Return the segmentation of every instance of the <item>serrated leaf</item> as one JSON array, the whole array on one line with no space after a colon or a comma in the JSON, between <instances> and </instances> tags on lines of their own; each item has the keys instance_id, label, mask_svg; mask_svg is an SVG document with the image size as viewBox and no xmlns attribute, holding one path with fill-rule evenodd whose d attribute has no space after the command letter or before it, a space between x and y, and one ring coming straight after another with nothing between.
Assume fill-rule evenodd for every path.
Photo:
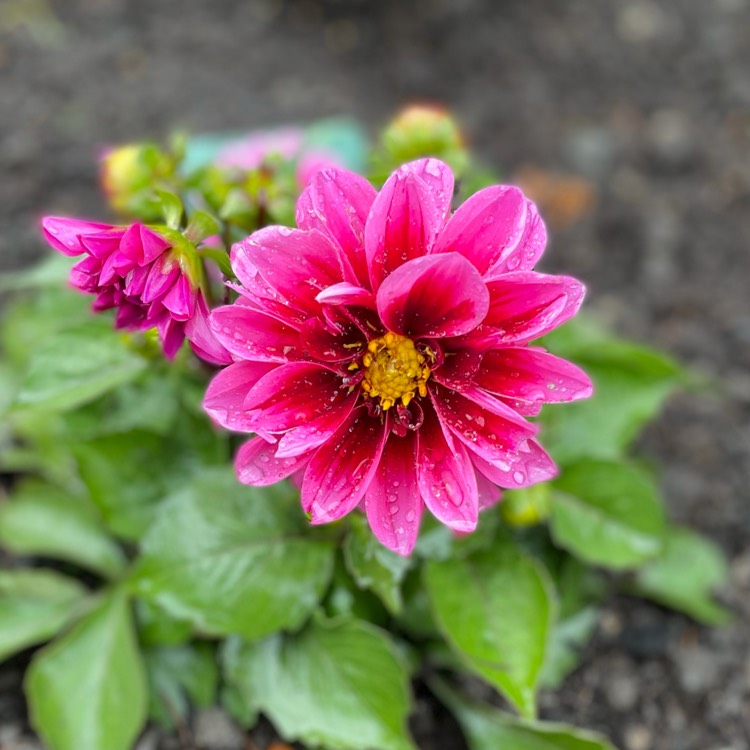
<instances>
[{"instance_id":1,"label":"serrated leaf","mask_svg":"<svg viewBox=\"0 0 750 750\"><path fill-rule=\"evenodd\" d=\"M516 718L490 707L471 702L446 688L438 688L436 693L452 710L465 734L471 750L615 750L614 746L603 736L597 733L579 729L562 723L529 721Z\"/></svg>"},{"instance_id":2,"label":"serrated leaf","mask_svg":"<svg viewBox=\"0 0 750 750\"><path fill-rule=\"evenodd\" d=\"M134 635L127 597L119 590L106 595L98 607L89 613L61 638L36 654L28 671L25 683L32 723L50 750L129 750L146 718L147 688L143 665Z\"/></svg>"},{"instance_id":3,"label":"serrated leaf","mask_svg":"<svg viewBox=\"0 0 750 750\"><path fill-rule=\"evenodd\" d=\"M19 554L38 555L70 561L108 577L115 577L124 569L126 560L119 546L104 530L94 508L81 498L69 494L51 485L40 482L27 482L16 491L10 500L0 506L0 542L10 550Z\"/></svg>"},{"instance_id":4,"label":"serrated leaf","mask_svg":"<svg viewBox=\"0 0 750 750\"><path fill-rule=\"evenodd\" d=\"M582 460L568 467L554 483L550 528L555 541L583 561L615 569L635 567L656 556L662 550L664 527L664 511L656 486L645 473L629 465L612 461Z\"/></svg>"},{"instance_id":5,"label":"serrated leaf","mask_svg":"<svg viewBox=\"0 0 750 750\"><path fill-rule=\"evenodd\" d=\"M401 584L411 565L411 561L392 552L379 543L370 530L363 516L353 515L350 520L350 532L344 544L344 556L347 568L359 586L373 591L383 602L391 613L398 614L402 606Z\"/></svg>"},{"instance_id":6,"label":"serrated leaf","mask_svg":"<svg viewBox=\"0 0 750 750\"><path fill-rule=\"evenodd\" d=\"M594 396L583 401L545 409L543 413L545 445L558 464L565 464L584 457L615 459L621 456L643 426L656 417L668 395L685 381L685 375L678 365L662 354L646 347L611 337L583 320L570 323L544 339L544 343L553 353L571 360L583 368L594 381Z\"/></svg>"},{"instance_id":7,"label":"serrated leaf","mask_svg":"<svg viewBox=\"0 0 750 750\"><path fill-rule=\"evenodd\" d=\"M311 747L324 747L328 750L413 750L414 746L407 734L406 725L410 697L407 674L385 634L362 621L314 621L299 634L286 636L277 635L252 645L232 640L225 652L225 672L230 684L236 687L250 712L261 710L270 718L282 736L288 741L299 740Z\"/></svg>"},{"instance_id":8,"label":"serrated leaf","mask_svg":"<svg viewBox=\"0 0 750 750\"><path fill-rule=\"evenodd\" d=\"M729 621L730 613L712 599L712 591L727 584L727 563L720 549L708 539L686 528L673 527L667 530L662 554L637 571L635 592L667 606L680 611L707 625L722 625Z\"/></svg>"},{"instance_id":9,"label":"serrated leaf","mask_svg":"<svg viewBox=\"0 0 750 750\"><path fill-rule=\"evenodd\" d=\"M500 690L525 715L534 715L536 685L544 660L555 608L550 582L539 564L519 550L511 540L500 537L493 547L479 551L462 559L428 562L425 569L427 590L438 625L451 645L465 661L468 667Z\"/></svg>"},{"instance_id":10,"label":"serrated leaf","mask_svg":"<svg viewBox=\"0 0 750 750\"><path fill-rule=\"evenodd\" d=\"M102 320L92 320L81 325L64 331L34 347L16 401L17 408L33 408L43 410L64 411L89 402L106 392L135 378L145 367L146 361L127 347L120 337L111 330L111 323L106 318Z\"/></svg>"},{"instance_id":11,"label":"serrated leaf","mask_svg":"<svg viewBox=\"0 0 750 750\"><path fill-rule=\"evenodd\" d=\"M333 557L332 544L305 534L306 524L296 493L286 484L260 489L240 485L231 470L206 471L161 505L155 522L144 540L133 583L139 594L152 599L176 616L188 619L206 631L219 634L239 634L249 639L261 638L279 629L299 627L317 605L331 576Z\"/></svg>"},{"instance_id":12,"label":"serrated leaf","mask_svg":"<svg viewBox=\"0 0 750 750\"><path fill-rule=\"evenodd\" d=\"M218 671L213 650L208 643L148 649L144 654L150 687L150 716L166 727L172 729L177 716L184 718L188 714L190 704L199 707L207 707L214 702L218 685Z\"/></svg>"},{"instance_id":13,"label":"serrated leaf","mask_svg":"<svg viewBox=\"0 0 750 750\"><path fill-rule=\"evenodd\" d=\"M11 655L28 647L45 641L54 636L80 608L88 592L80 583L56 572L40 569L0 570L0 661Z\"/></svg>"}]
</instances>

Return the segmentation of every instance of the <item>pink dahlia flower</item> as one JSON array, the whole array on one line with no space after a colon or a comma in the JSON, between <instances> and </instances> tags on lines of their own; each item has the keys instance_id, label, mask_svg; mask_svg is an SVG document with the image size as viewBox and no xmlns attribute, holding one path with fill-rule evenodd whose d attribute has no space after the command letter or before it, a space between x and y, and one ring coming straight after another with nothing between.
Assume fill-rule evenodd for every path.
<instances>
[{"instance_id":1,"label":"pink dahlia flower","mask_svg":"<svg viewBox=\"0 0 750 750\"><path fill-rule=\"evenodd\" d=\"M476 193L452 214L453 175L445 163L429 158L404 165L390 177L379 193L362 177L339 169L319 171L297 201L297 229L265 227L233 247L231 258L241 296L234 304L215 309L209 321L216 336L237 360L212 380L203 405L216 422L232 430L257 434L240 448L235 462L240 481L263 486L293 475L300 482L302 505L315 525L333 521L361 506L378 540L403 555L412 551L424 507L454 531L474 530L480 509L499 500L501 487L518 488L550 478L556 472L552 461L534 438L538 428L525 418L537 414L543 403L583 398L591 394L591 381L578 367L528 344L575 315L585 291L576 279L533 272L545 245L546 231L534 205L514 186L493 186Z\"/></svg>"},{"instance_id":2,"label":"pink dahlia flower","mask_svg":"<svg viewBox=\"0 0 750 750\"><path fill-rule=\"evenodd\" d=\"M175 247L163 236L147 226L138 223L125 227L59 217L46 217L41 221L45 237L53 248L68 256L85 256L72 267L69 280L80 291L96 295L92 308L97 312L116 307L115 324L117 328L136 331L157 328L165 355L170 358L174 356L187 335L198 355L215 364L227 364L233 360L208 329L208 308L198 282L202 273L199 261L184 250Z\"/></svg>"}]
</instances>

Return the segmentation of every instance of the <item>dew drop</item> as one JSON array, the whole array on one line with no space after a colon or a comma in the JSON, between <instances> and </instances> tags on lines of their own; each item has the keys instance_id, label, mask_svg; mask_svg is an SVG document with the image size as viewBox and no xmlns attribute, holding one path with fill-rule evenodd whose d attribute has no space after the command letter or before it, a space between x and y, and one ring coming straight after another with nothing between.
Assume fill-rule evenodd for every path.
<instances>
[{"instance_id":1,"label":"dew drop","mask_svg":"<svg viewBox=\"0 0 750 750\"><path fill-rule=\"evenodd\" d=\"M516 483L521 484L526 479L525 475L522 471L518 470L513 473L513 478Z\"/></svg>"}]
</instances>

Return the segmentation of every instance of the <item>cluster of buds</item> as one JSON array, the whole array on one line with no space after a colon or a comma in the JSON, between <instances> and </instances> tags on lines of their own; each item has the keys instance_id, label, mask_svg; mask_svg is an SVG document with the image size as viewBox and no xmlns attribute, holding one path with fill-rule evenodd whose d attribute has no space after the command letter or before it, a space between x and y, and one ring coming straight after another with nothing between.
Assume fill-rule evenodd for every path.
<instances>
[{"instance_id":1,"label":"cluster of buds","mask_svg":"<svg viewBox=\"0 0 750 750\"><path fill-rule=\"evenodd\" d=\"M95 295L93 308L96 312L116 308L115 327L130 331L143 331L154 328L158 331L165 355L173 358L187 336L198 355L215 364L228 364L232 359L210 333L207 323L208 309L203 290L205 286L205 270L196 249L181 233L166 227L155 229L140 223L119 226L59 217L45 217L42 222L45 237L53 248L68 256L84 256L72 267L69 283L83 292Z\"/></svg>"}]
</instances>

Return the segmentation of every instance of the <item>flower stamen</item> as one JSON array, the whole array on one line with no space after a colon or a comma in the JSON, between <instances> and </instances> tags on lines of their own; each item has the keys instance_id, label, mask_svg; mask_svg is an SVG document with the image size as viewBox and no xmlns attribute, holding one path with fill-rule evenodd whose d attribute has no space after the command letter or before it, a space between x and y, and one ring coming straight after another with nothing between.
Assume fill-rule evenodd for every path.
<instances>
[{"instance_id":1,"label":"flower stamen","mask_svg":"<svg viewBox=\"0 0 750 750\"><path fill-rule=\"evenodd\" d=\"M364 369L364 375L361 386L367 396L380 399L380 406L385 412L400 400L403 406L407 406L418 393L422 398L427 395L426 383L430 375L430 368L425 363L425 356L418 351L411 339L389 332L383 336L368 342L367 352L362 358L361 362Z\"/></svg>"}]
</instances>

